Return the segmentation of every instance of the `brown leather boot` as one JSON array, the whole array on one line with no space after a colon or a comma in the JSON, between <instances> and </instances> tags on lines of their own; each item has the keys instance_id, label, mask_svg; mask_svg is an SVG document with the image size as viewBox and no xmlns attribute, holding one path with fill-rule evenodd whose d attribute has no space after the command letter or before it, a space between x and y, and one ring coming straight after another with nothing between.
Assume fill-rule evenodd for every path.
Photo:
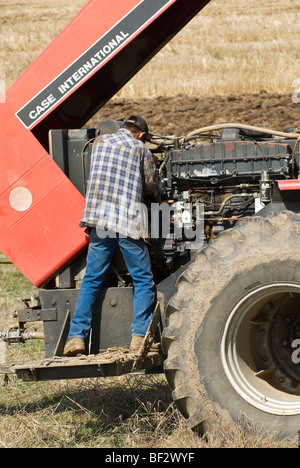
<instances>
[{"instance_id":1,"label":"brown leather boot","mask_svg":"<svg viewBox=\"0 0 300 468\"><path fill-rule=\"evenodd\" d=\"M73 357L79 354L85 354L85 344L83 339L78 337L76 338L77 337L70 339L66 344L63 353L64 356Z\"/></svg>"},{"instance_id":2,"label":"brown leather boot","mask_svg":"<svg viewBox=\"0 0 300 468\"><path fill-rule=\"evenodd\" d=\"M132 336L132 338L130 346L130 352L137 353L138 353L143 343L145 337L143 336ZM159 352L161 348L161 344L159 343L152 343L148 352Z\"/></svg>"},{"instance_id":3,"label":"brown leather boot","mask_svg":"<svg viewBox=\"0 0 300 468\"><path fill-rule=\"evenodd\" d=\"M138 352L140 348L142 345L144 338L144 336L132 336L132 338L130 346L130 352Z\"/></svg>"}]
</instances>

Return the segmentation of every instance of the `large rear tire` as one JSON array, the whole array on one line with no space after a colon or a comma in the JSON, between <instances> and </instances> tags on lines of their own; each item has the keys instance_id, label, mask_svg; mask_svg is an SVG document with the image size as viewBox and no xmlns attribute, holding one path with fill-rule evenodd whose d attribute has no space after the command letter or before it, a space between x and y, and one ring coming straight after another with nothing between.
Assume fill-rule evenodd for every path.
<instances>
[{"instance_id":1,"label":"large rear tire","mask_svg":"<svg viewBox=\"0 0 300 468\"><path fill-rule=\"evenodd\" d=\"M274 433L281 438L295 436L300 428L300 366L295 359L297 353L296 344L300 337L300 216L287 212L262 218L255 217L222 234L210 245L199 252L194 263L184 272L177 284L178 292L171 300L166 309L167 324L162 339L163 349L167 357L165 364L165 374L173 392L173 398L192 428L203 430L205 420L209 422L230 420L235 423L245 421L265 431Z\"/></svg>"}]
</instances>

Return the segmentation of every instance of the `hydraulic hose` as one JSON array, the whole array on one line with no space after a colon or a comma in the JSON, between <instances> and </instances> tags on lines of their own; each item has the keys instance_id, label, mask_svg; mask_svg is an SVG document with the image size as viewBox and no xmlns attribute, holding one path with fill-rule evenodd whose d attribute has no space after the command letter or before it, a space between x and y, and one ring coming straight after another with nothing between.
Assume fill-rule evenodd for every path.
<instances>
[{"instance_id":1,"label":"hydraulic hose","mask_svg":"<svg viewBox=\"0 0 300 468\"><path fill-rule=\"evenodd\" d=\"M244 124L232 123L222 124L205 127L196 130L190 133L182 139L180 143L184 143L185 139L202 133L207 133L211 131L219 130L229 128L238 128L244 130L249 130L270 135L281 137L283 138L298 139L300 138L300 133L289 133L277 131L268 128L252 126Z\"/></svg>"}]
</instances>

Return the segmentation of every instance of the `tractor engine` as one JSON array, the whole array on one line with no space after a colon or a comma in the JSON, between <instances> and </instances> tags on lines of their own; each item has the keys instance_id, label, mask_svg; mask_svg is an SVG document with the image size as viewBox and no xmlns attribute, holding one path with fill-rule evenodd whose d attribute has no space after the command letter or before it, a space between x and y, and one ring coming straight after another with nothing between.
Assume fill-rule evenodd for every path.
<instances>
[{"instance_id":1,"label":"tractor engine","mask_svg":"<svg viewBox=\"0 0 300 468\"><path fill-rule=\"evenodd\" d=\"M162 281L182 266L193 260L195 254L224 230L231 228L246 218L258 213L263 213L272 203L276 197L276 180L298 179L299 165L299 146L295 139L289 139L289 130L279 136L257 131L234 128L226 128L218 132L192 135L185 138L166 137L150 134L148 143L152 152L159 160L158 167L160 178L156 194L145 200L149 213L149 230L150 234L149 247L156 283ZM66 130L51 130L50 135L51 156L80 192L85 195L88 181L92 147L95 138L102 132L117 131L111 120L106 120L96 129ZM85 262L84 254L79 261L73 262L72 269L76 271L67 277L75 278L75 282L67 280L68 287L80 284ZM59 282L65 283L64 273L59 276ZM123 123L120 119L118 123L121 128ZM119 262L122 274L123 265Z\"/></svg>"},{"instance_id":2,"label":"tractor engine","mask_svg":"<svg viewBox=\"0 0 300 468\"><path fill-rule=\"evenodd\" d=\"M220 134L194 135L190 138L165 141L157 149L165 148L160 168L161 182L159 190L159 198L162 207L167 203L171 212L172 228L168 236L162 236L159 241L154 240L154 264L164 256L166 267L172 270L177 269L180 264L189 260L205 243L209 243L221 232L232 227L246 218L267 209L273 200L276 189L274 181L297 178L299 167L299 148L295 141L287 138L236 128L225 128ZM179 237L181 227L183 235Z\"/></svg>"},{"instance_id":3,"label":"tractor engine","mask_svg":"<svg viewBox=\"0 0 300 468\"><path fill-rule=\"evenodd\" d=\"M299 186L298 176L299 168L299 139L287 131L270 134L265 129L256 131L239 128L226 128L213 133L195 132L184 138L149 135L147 144L156 160L160 178L156 192L144 200L144 213L148 218L149 236L147 240L158 297L162 308L166 307L170 299L176 294L178 278L200 254L199 250L205 247L221 233L256 216L265 217L270 212L299 211L298 190L280 191L280 185L293 183ZM39 302L37 306L18 311L19 330L11 330L4 336L7 342L23 342L26 338L26 322L44 321L45 356L49 357L61 354L86 268L86 250L77 257L39 292ZM117 249L105 279L105 284L95 306L95 319L93 323L89 349L91 354L97 354L99 350L117 346L126 347L130 341L130 327L133 311L133 283L119 248ZM123 126L121 121L105 121L97 128L86 128L75 130L50 130L49 143L51 157L81 194L85 197L89 178L93 142L102 132L110 133ZM116 317L120 326L116 327L112 316Z\"/></svg>"}]
</instances>

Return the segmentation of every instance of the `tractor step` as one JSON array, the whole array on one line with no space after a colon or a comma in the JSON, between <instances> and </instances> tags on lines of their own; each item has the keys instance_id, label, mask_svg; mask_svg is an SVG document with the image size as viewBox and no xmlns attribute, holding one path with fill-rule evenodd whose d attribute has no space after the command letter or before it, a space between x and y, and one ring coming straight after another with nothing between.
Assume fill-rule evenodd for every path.
<instances>
[{"instance_id":1,"label":"tractor step","mask_svg":"<svg viewBox=\"0 0 300 468\"><path fill-rule=\"evenodd\" d=\"M127 349L117 348L111 348L104 352L97 355L82 355L75 357L56 357L45 359L40 361L23 364L19 363L7 363L0 365L0 374L14 374L25 382L42 381L68 379L88 378L121 376L135 371L137 362L139 358L139 354L130 353ZM149 352L143 360L143 368L147 371L153 371L157 370L157 373L161 372L161 368L163 363L163 355L159 352Z\"/></svg>"}]
</instances>

